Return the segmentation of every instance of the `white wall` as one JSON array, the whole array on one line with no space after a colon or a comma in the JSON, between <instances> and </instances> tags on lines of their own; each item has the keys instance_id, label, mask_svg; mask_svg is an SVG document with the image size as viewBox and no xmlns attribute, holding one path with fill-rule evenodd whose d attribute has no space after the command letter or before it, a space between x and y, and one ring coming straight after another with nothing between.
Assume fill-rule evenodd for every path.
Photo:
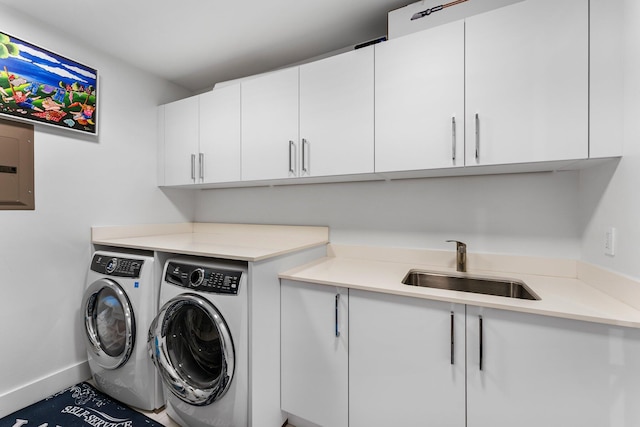
<instances>
[{"instance_id":1,"label":"white wall","mask_svg":"<svg viewBox=\"0 0 640 427\"><path fill-rule=\"evenodd\" d=\"M60 389L47 390L47 380L30 389L24 387L37 380L55 377L52 388L72 379L75 366L86 361L79 311L90 253L90 226L103 225L190 221L193 217L194 200L191 192L163 192L156 187L156 105L189 95L186 91L101 54L83 47L78 40L70 40L47 30L46 24L30 21L4 4L2 11L3 31L97 68L99 72L99 137L91 137L40 125L35 127L35 211L0 211L0 416Z\"/></svg>"},{"instance_id":2,"label":"white wall","mask_svg":"<svg viewBox=\"0 0 640 427\"><path fill-rule=\"evenodd\" d=\"M625 21L624 66L624 156L618 165L608 165L583 171L580 178L580 188L581 210L585 213L582 218L584 230L582 242L582 252L584 261L640 279L640 78L640 3L636 0L624 0L625 7L624 16ZM616 252L614 257L603 254L605 229L613 226L616 230Z\"/></svg>"},{"instance_id":3,"label":"white wall","mask_svg":"<svg viewBox=\"0 0 640 427\"><path fill-rule=\"evenodd\" d=\"M331 242L338 243L455 250L453 244L443 242L447 239L457 239L467 242L469 252L510 253L556 257L579 258L581 229L578 219L578 171L566 172L443 178L353 183L229 189L202 191L197 200L196 221L207 221L323 225L329 225Z\"/></svg>"}]
</instances>

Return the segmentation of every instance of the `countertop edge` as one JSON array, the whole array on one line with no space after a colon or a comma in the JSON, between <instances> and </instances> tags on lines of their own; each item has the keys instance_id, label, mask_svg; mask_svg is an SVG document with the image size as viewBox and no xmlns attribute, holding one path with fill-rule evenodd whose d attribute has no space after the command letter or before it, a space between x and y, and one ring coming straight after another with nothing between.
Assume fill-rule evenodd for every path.
<instances>
[{"instance_id":1,"label":"countertop edge","mask_svg":"<svg viewBox=\"0 0 640 427\"><path fill-rule=\"evenodd\" d=\"M247 224L201 223L184 223L180 224L155 224L135 226L92 227L92 244L113 247L136 249L215 258L220 258L250 262L257 262L324 245L329 243L328 227L316 226L291 226Z\"/></svg>"},{"instance_id":2,"label":"countertop edge","mask_svg":"<svg viewBox=\"0 0 640 427\"><path fill-rule=\"evenodd\" d=\"M93 244L120 248L136 249L169 253L181 255L188 255L205 257L210 258L221 258L238 261L254 262L269 258L272 256L278 256L280 255L267 255L256 257L241 256L230 253L217 253L197 251L167 246L131 244L115 239L117 240L97 240L92 242Z\"/></svg>"},{"instance_id":3,"label":"countertop edge","mask_svg":"<svg viewBox=\"0 0 640 427\"><path fill-rule=\"evenodd\" d=\"M192 250L169 246L130 244L121 240L97 240L92 242L93 244L114 247L136 249L179 254L205 257L210 258L218 258L232 260L251 262L258 262L296 252L328 244L328 241L320 241L296 246L291 248L275 251L265 251L264 255L252 256L245 256L230 252L213 252Z\"/></svg>"}]
</instances>

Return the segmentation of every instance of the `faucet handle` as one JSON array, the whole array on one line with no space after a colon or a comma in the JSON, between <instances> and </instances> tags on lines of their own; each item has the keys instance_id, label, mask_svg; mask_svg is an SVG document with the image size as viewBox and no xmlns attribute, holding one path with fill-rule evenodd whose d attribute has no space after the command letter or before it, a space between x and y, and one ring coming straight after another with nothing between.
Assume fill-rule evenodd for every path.
<instances>
[{"instance_id":1,"label":"faucet handle","mask_svg":"<svg viewBox=\"0 0 640 427\"><path fill-rule=\"evenodd\" d=\"M466 244L462 242L455 240L446 240L446 242L456 242L456 270L460 272L466 272L467 267L466 264L467 260L466 249Z\"/></svg>"},{"instance_id":2,"label":"faucet handle","mask_svg":"<svg viewBox=\"0 0 640 427\"><path fill-rule=\"evenodd\" d=\"M446 242L449 242L456 243L456 245L457 249L464 248L466 248L466 244L463 242L455 240L446 240Z\"/></svg>"}]
</instances>

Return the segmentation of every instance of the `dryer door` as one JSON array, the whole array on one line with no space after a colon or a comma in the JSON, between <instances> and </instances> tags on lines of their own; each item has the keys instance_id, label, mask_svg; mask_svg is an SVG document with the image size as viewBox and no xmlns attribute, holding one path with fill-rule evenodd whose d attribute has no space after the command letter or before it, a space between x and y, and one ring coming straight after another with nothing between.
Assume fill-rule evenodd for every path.
<instances>
[{"instance_id":1,"label":"dryer door","mask_svg":"<svg viewBox=\"0 0 640 427\"><path fill-rule=\"evenodd\" d=\"M98 364L107 369L115 369L126 363L132 352L135 342L135 322L133 309L125 292L115 281L106 278L95 281L88 287L83 298L82 308L87 339L87 349Z\"/></svg>"},{"instance_id":2,"label":"dryer door","mask_svg":"<svg viewBox=\"0 0 640 427\"><path fill-rule=\"evenodd\" d=\"M151 357L166 384L173 394L187 403L198 406L208 405L222 397L228 389L233 378L235 365L235 353L232 339L227 325L219 311L207 300L195 294L182 294L172 299L163 305L150 327L148 346Z\"/></svg>"}]
</instances>

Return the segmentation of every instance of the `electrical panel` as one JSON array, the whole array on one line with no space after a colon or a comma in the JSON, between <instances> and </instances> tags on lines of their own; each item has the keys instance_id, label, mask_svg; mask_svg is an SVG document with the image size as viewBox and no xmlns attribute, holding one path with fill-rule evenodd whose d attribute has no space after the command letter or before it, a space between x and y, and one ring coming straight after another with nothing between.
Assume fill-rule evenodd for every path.
<instances>
[{"instance_id":1,"label":"electrical panel","mask_svg":"<svg viewBox=\"0 0 640 427\"><path fill-rule=\"evenodd\" d=\"M33 141L34 133L32 125L0 120L0 210L4 209L15 210L19 209L30 210L35 209L34 184L34 158Z\"/></svg>"}]
</instances>

